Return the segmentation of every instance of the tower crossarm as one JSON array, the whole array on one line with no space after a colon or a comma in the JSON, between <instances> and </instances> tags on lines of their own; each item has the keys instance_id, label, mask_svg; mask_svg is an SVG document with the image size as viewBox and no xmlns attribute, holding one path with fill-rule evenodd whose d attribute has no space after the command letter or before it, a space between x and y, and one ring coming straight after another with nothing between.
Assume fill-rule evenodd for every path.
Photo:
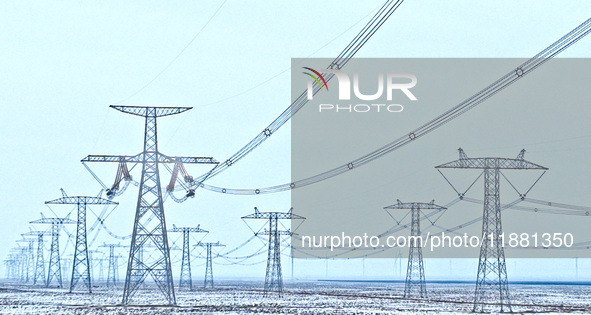
<instances>
[{"instance_id":1,"label":"tower crossarm","mask_svg":"<svg viewBox=\"0 0 591 315\"><path fill-rule=\"evenodd\" d=\"M255 209L255 213L241 217L243 219L268 219L272 218L283 219L306 219L303 217L292 213L293 208L291 209L287 212L260 212L256 206Z\"/></svg>"},{"instance_id":2,"label":"tower crossarm","mask_svg":"<svg viewBox=\"0 0 591 315\"><path fill-rule=\"evenodd\" d=\"M120 244L106 244L106 243L102 245L97 246L100 248L103 247L109 248L113 247L111 248L126 248L129 246L125 246Z\"/></svg>"},{"instance_id":3,"label":"tower crossarm","mask_svg":"<svg viewBox=\"0 0 591 315\"><path fill-rule=\"evenodd\" d=\"M142 162L142 157L141 153L136 155L89 155L81 160L81 162L132 162L130 163L138 162Z\"/></svg>"},{"instance_id":4,"label":"tower crossarm","mask_svg":"<svg viewBox=\"0 0 591 315\"><path fill-rule=\"evenodd\" d=\"M30 221L30 223L35 224L74 224L78 223L74 220L67 218L41 218L41 219Z\"/></svg>"},{"instance_id":5,"label":"tower crossarm","mask_svg":"<svg viewBox=\"0 0 591 315\"><path fill-rule=\"evenodd\" d=\"M424 210L432 209L437 210L444 210L448 208L434 204L434 199L433 201L429 203L419 202L402 202L399 200L397 200L397 203L383 208L387 210L394 209L409 209L418 208Z\"/></svg>"},{"instance_id":6,"label":"tower crossarm","mask_svg":"<svg viewBox=\"0 0 591 315\"><path fill-rule=\"evenodd\" d=\"M487 168L506 169L540 170L548 170L548 168L539 165L525 160L506 158L491 158L488 157L484 158L472 158L460 159L447 163L434 167L437 168L446 168L469 169L483 169Z\"/></svg>"},{"instance_id":7,"label":"tower crossarm","mask_svg":"<svg viewBox=\"0 0 591 315\"><path fill-rule=\"evenodd\" d=\"M21 239L16 240L16 242L33 242L37 240L33 238L24 238L24 237Z\"/></svg>"},{"instance_id":8,"label":"tower crossarm","mask_svg":"<svg viewBox=\"0 0 591 315\"><path fill-rule=\"evenodd\" d=\"M207 246L214 247L223 247L227 245L221 244L219 241L214 243L212 242L199 242L199 243L194 246L196 247L209 247Z\"/></svg>"},{"instance_id":9,"label":"tower crossarm","mask_svg":"<svg viewBox=\"0 0 591 315\"><path fill-rule=\"evenodd\" d=\"M285 235L290 236L294 234L294 233L288 230L287 231L283 230L278 230L277 233L277 235ZM270 235L270 231L267 229L266 229L262 232L255 233L256 236L266 236Z\"/></svg>"},{"instance_id":10,"label":"tower crossarm","mask_svg":"<svg viewBox=\"0 0 591 315\"><path fill-rule=\"evenodd\" d=\"M98 197L86 196L67 196L61 198L45 202L45 204L108 204L113 205L118 204L118 202L114 202L110 200Z\"/></svg>"},{"instance_id":11,"label":"tower crossarm","mask_svg":"<svg viewBox=\"0 0 591 315\"><path fill-rule=\"evenodd\" d=\"M548 168L542 166L528 161L524 159L525 150L523 148L516 158L501 158L493 157L471 158L468 157L462 148L458 148L460 159L434 167L437 168L474 169L510 169L533 170L548 170Z\"/></svg>"},{"instance_id":12,"label":"tower crossarm","mask_svg":"<svg viewBox=\"0 0 591 315\"><path fill-rule=\"evenodd\" d=\"M89 155L81 160L81 162L114 162L121 163L119 162L139 163L143 162L143 154L138 154L136 155ZM174 156L168 156L158 152L158 163L166 163L173 164L179 162L186 164L217 164L220 163L212 157L196 157Z\"/></svg>"},{"instance_id":13,"label":"tower crossarm","mask_svg":"<svg viewBox=\"0 0 591 315\"><path fill-rule=\"evenodd\" d=\"M200 228L200 224L196 227L176 227L173 223L173 227L172 229L168 229L168 232L181 232L200 233L209 233L209 231L205 230Z\"/></svg>"},{"instance_id":14,"label":"tower crossarm","mask_svg":"<svg viewBox=\"0 0 591 315\"><path fill-rule=\"evenodd\" d=\"M159 153L159 163L177 163L179 162L185 164L219 164L219 162L212 157L199 157L177 156L170 156Z\"/></svg>"},{"instance_id":15,"label":"tower crossarm","mask_svg":"<svg viewBox=\"0 0 591 315\"><path fill-rule=\"evenodd\" d=\"M21 236L42 236L50 233L46 231L28 231L30 232L22 233Z\"/></svg>"},{"instance_id":16,"label":"tower crossarm","mask_svg":"<svg viewBox=\"0 0 591 315\"><path fill-rule=\"evenodd\" d=\"M161 117L173 115L182 113L193 108L191 107L167 107L159 106L161 107L147 106L138 106L116 105L110 105L110 107L117 110L121 112L143 117Z\"/></svg>"},{"instance_id":17,"label":"tower crossarm","mask_svg":"<svg viewBox=\"0 0 591 315\"><path fill-rule=\"evenodd\" d=\"M19 246L11 248L10 252L13 253L18 254L22 254L26 251L28 250L28 246Z\"/></svg>"}]
</instances>

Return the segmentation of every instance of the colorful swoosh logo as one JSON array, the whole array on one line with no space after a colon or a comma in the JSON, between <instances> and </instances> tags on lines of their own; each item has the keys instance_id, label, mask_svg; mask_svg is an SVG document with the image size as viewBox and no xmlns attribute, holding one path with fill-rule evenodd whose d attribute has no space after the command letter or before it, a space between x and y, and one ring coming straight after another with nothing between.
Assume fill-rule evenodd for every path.
<instances>
[{"instance_id":1,"label":"colorful swoosh logo","mask_svg":"<svg viewBox=\"0 0 591 315\"><path fill-rule=\"evenodd\" d=\"M322 85L319 79L324 83L324 86L328 92L328 88L327 83L321 73L311 68L307 67L303 67L303 68L312 72L315 74L316 74L316 76L312 75L313 74L306 72L302 72L305 74L309 76L314 79L321 88L322 90Z\"/></svg>"}]
</instances>

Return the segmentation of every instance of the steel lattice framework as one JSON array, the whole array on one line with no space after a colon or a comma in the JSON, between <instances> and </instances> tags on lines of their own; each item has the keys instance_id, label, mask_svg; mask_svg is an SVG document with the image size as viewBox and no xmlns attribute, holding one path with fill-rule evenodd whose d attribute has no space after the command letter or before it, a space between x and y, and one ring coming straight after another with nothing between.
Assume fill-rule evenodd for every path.
<instances>
[{"instance_id":1,"label":"steel lattice framework","mask_svg":"<svg viewBox=\"0 0 591 315\"><path fill-rule=\"evenodd\" d=\"M118 280L118 268L119 266L117 260L121 256L115 255L115 248L125 248L127 247L119 244L106 244L106 243L98 247L109 248L109 252L107 280L107 287L111 287L111 286L115 287Z\"/></svg>"},{"instance_id":2,"label":"steel lattice framework","mask_svg":"<svg viewBox=\"0 0 591 315\"><path fill-rule=\"evenodd\" d=\"M94 272L95 268L94 264L95 260L94 254L102 254L104 253L98 250L88 250L89 266L90 272L90 276L93 282L97 281L98 280L96 277Z\"/></svg>"},{"instance_id":3,"label":"steel lattice framework","mask_svg":"<svg viewBox=\"0 0 591 315\"><path fill-rule=\"evenodd\" d=\"M8 259L4 260L4 262L6 266L6 279L15 279L17 276L17 261L12 254L10 255L9 255Z\"/></svg>"},{"instance_id":4,"label":"steel lattice framework","mask_svg":"<svg viewBox=\"0 0 591 315\"><path fill-rule=\"evenodd\" d=\"M51 234L52 238L50 254L50 259L47 278L45 284L48 288L54 278L57 280L59 289L63 285L62 281L61 264L59 248L59 232L63 224L76 224L76 221L72 220L68 218L50 218L42 217L42 218L29 223L36 224L51 224Z\"/></svg>"},{"instance_id":5,"label":"steel lattice framework","mask_svg":"<svg viewBox=\"0 0 591 315\"><path fill-rule=\"evenodd\" d=\"M19 242L23 242L27 243L27 248L25 258L25 262L26 260L24 271L25 269L24 277L25 282L27 282L31 281L34 277L33 275L34 271L34 245L35 239L33 238L24 238L16 241Z\"/></svg>"},{"instance_id":6,"label":"steel lattice framework","mask_svg":"<svg viewBox=\"0 0 591 315\"><path fill-rule=\"evenodd\" d=\"M283 290L283 282L281 264L281 235L287 235L291 236L292 234L289 230L285 231L278 229L278 219L305 219L304 217L293 214L291 209L287 212L261 212L255 207L255 213L242 217L242 219L263 219L268 220L268 228L263 232L256 233L257 236L264 236L268 235L268 254L265 281L264 292L265 296L271 292L277 292L281 297Z\"/></svg>"},{"instance_id":7,"label":"steel lattice framework","mask_svg":"<svg viewBox=\"0 0 591 315\"><path fill-rule=\"evenodd\" d=\"M190 258L190 233L208 233L208 231L201 229L199 225L196 227L176 227L173 223L173 228L168 230L170 232L178 232L183 233L183 249L181 270L179 282L179 290L186 286L189 290L193 290L192 283L191 265Z\"/></svg>"},{"instance_id":8,"label":"steel lattice framework","mask_svg":"<svg viewBox=\"0 0 591 315\"><path fill-rule=\"evenodd\" d=\"M491 301L498 300L500 312L512 311L508 285L504 248L501 237L502 229L500 194L500 170L548 170L548 168L529 162L524 159L525 150L521 150L516 159L504 158L469 158L460 147L459 152L459 159L436 167L440 169L446 168L461 169L483 169L484 177L484 202L482 224L482 234L483 238L481 242L480 255L478 268L473 312L485 312Z\"/></svg>"},{"instance_id":9,"label":"steel lattice framework","mask_svg":"<svg viewBox=\"0 0 591 315\"><path fill-rule=\"evenodd\" d=\"M427 294L425 282L425 277L422 250L422 240L415 238L410 241L407 270L404 293L404 298L415 297L426 298ZM397 204L385 207L386 210L397 209L411 209L411 236L417 237L421 237L420 226L420 213L422 209L437 210L443 210L447 208L434 204L434 200L430 203L412 202L404 203L397 199Z\"/></svg>"},{"instance_id":10,"label":"steel lattice framework","mask_svg":"<svg viewBox=\"0 0 591 315\"><path fill-rule=\"evenodd\" d=\"M171 267L170 254L166 226L159 169L159 163L218 164L212 157L173 157L162 154L158 151L157 130L157 118L182 113L191 109L191 107L163 107L110 105L110 107L122 112L145 118L144 147L142 152L133 156L88 155L82 162L96 162L141 163L142 171L127 270L122 302L124 304L129 304L133 296L148 275L152 277L168 304L176 304ZM155 245L156 253L148 258L142 257L141 253L145 245Z\"/></svg>"},{"instance_id":11,"label":"steel lattice framework","mask_svg":"<svg viewBox=\"0 0 591 315\"><path fill-rule=\"evenodd\" d=\"M33 278L33 284L37 284L37 280L44 282L45 267L44 256L44 247L43 236L47 232L39 231L30 231L21 235L26 236L37 236L37 252L35 264L35 268Z\"/></svg>"},{"instance_id":12,"label":"steel lattice framework","mask_svg":"<svg viewBox=\"0 0 591 315\"><path fill-rule=\"evenodd\" d=\"M23 282L25 281L26 265L26 261L27 257L26 253L28 249L26 246L19 246L11 249L11 253L13 257L15 273L15 279L18 279Z\"/></svg>"},{"instance_id":13,"label":"steel lattice framework","mask_svg":"<svg viewBox=\"0 0 591 315\"><path fill-rule=\"evenodd\" d=\"M195 246L205 247L207 256L206 257L206 265L204 283L204 288L207 288L208 286L212 288L214 287L213 275L212 252L212 247L222 247L226 245L224 245L219 243L219 241L215 243L209 242L200 242Z\"/></svg>"},{"instance_id":14,"label":"steel lattice framework","mask_svg":"<svg viewBox=\"0 0 591 315\"><path fill-rule=\"evenodd\" d=\"M118 203L100 197L84 196L68 196L62 188L62 198L44 202L47 204L72 205L71 204L77 205L77 224L75 250L72 266L72 275L70 279L70 285L69 292L73 291L80 280L81 280L90 294L92 292L91 277L91 268L87 244L86 213L86 209L87 205L117 205Z\"/></svg>"}]
</instances>

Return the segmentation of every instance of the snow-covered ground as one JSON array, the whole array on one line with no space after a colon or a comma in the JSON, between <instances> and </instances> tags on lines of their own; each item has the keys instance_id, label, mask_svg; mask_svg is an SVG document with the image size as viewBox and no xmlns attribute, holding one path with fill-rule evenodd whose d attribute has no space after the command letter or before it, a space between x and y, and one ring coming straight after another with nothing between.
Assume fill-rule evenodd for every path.
<instances>
[{"instance_id":1,"label":"snow-covered ground","mask_svg":"<svg viewBox=\"0 0 591 315\"><path fill-rule=\"evenodd\" d=\"M306 282L286 283L285 291L282 297L275 296L263 297L261 287L263 283L255 282L217 281L217 288L204 290L198 287L198 282L194 291L176 291L177 307L155 305L161 296L158 291L143 289L135 297L132 306L121 306L122 288L110 289L100 285L93 288L93 294L79 292L69 293L64 289L46 288L7 282L0 284L0 314L142 314L233 313L249 314L258 313L313 314L383 314L404 312L417 313L462 313L471 311L474 288L473 284L428 284L428 299L402 299L404 285L400 283L336 282ZM557 285L510 285L514 312L566 312L591 313L591 286Z\"/></svg>"}]
</instances>

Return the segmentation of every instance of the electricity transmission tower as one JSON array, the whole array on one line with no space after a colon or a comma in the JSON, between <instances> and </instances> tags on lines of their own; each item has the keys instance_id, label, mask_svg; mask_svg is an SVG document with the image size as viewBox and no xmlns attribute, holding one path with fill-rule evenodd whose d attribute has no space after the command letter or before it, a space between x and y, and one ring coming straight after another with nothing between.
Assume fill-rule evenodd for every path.
<instances>
[{"instance_id":1,"label":"electricity transmission tower","mask_svg":"<svg viewBox=\"0 0 591 315\"><path fill-rule=\"evenodd\" d=\"M397 199L397 204L385 207L386 210L395 209L411 209L411 236L416 238L410 240L407 270L404 293L405 298L416 296L423 298L427 297L423 259L422 252L422 239L415 237L421 237L420 226L420 216L421 210L429 209L432 210L443 210L447 208L441 206L435 205L433 200L431 203L412 202L404 203Z\"/></svg>"},{"instance_id":2,"label":"electricity transmission tower","mask_svg":"<svg viewBox=\"0 0 591 315\"><path fill-rule=\"evenodd\" d=\"M45 275L44 248L43 236L47 232L39 231L30 231L21 235L24 236L37 236L37 253L36 257L34 273L33 278L33 284L37 284L38 279L43 282L44 276Z\"/></svg>"},{"instance_id":3,"label":"electricity transmission tower","mask_svg":"<svg viewBox=\"0 0 591 315\"><path fill-rule=\"evenodd\" d=\"M548 168L529 162L524 159L525 150L521 150L517 158L469 158L460 147L459 152L459 159L436 167L438 169L448 168L459 169L482 169L484 176L484 205L483 210L482 233L483 238L481 242L479 263L478 268L473 312L485 312L491 301L497 300L501 312L512 311L508 285L504 249L504 245L500 236L503 232L502 227L500 197L500 182L501 170L548 170ZM521 195L523 199L525 194Z\"/></svg>"},{"instance_id":4,"label":"electricity transmission tower","mask_svg":"<svg viewBox=\"0 0 591 315\"><path fill-rule=\"evenodd\" d=\"M70 254L66 256L61 258L62 262L63 262L62 267L62 274L66 283L70 281L72 277L68 277L68 271L73 263L73 256L74 255Z\"/></svg>"},{"instance_id":5,"label":"electricity transmission tower","mask_svg":"<svg viewBox=\"0 0 591 315\"><path fill-rule=\"evenodd\" d=\"M61 265L59 247L59 232L63 224L76 224L76 221L70 219L66 217L64 218L45 218L41 212L42 218L29 223L36 224L51 224L51 232L52 240L50 250L50 259L47 278L45 284L48 288L54 278L58 283L58 287L62 289L62 280Z\"/></svg>"},{"instance_id":6,"label":"electricity transmission tower","mask_svg":"<svg viewBox=\"0 0 591 315\"><path fill-rule=\"evenodd\" d=\"M256 233L257 236L268 235L268 255L264 290L265 296L270 292L277 292L281 297L283 290L283 282L281 264L281 235L292 235L291 231L279 230L278 227L279 219L305 219L304 217L293 214L291 209L287 212L261 212L255 207L255 213L242 217L242 219L263 219L268 220L268 228L264 232Z\"/></svg>"},{"instance_id":7,"label":"electricity transmission tower","mask_svg":"<svg viewBox=\"0 0 591 315\"><path fill-rule=\"evenodd\" d=\"M89 260L89 262L90 276L93 282L98 280L95 276L94 272L95 268L94 264L95 260L93 256L95 254L103 254L101 251L97 250L88 250Z\"/></svg>"},{"instance_id":8,"label":"electricity transmission tower","mask_svg":"<svg viewBox=\"0 0 591 315\"><path fill-rule=\"evenodd\" d=\"M206 266L204 282L204 288L208 288L208 284L212 289L214 285L213 279L212 258L212 247L222 247L226 245L224 245L219 243L219 241L215 243L207 242L200 242L195 246L205 247L207 256L206 257Z\"/></svg>"},{"instance_id":9,"label":"electricity transmission tower","mask_svg":"<svg viewBox=\"0 0 591 315\"><path fill-rule=\"evenodd\" d=\"M87 243L86 214L87 205L116 205L117 203L104 198L88 196L68 196L62 188L62 198L44 202L46 204L73 205L77 205L77 224L75 249L72 267L72 274L70 280L70 285L69 292L72 292L81 279L89 293L93 292L91 288L90 264Z\"/></svg>"},{"instance_id":10,"label":"electricity transmission tower","mask_svg":"<svg viewBox=\"0 0 591 315\"><path fill-rule=\"evenodd\" d=\"M118 258L122 256L115 255L115 248L125 248L127 247L119 244L103 244L98 247L102 247L109 248L109 252L107 280L107 287L115 286L118 280Z\"/></svg>"},{"instance_id":11,"label":"electricity transmission tower","mask_svg":"<svg viewBox=\"0 0 591 315\"><path fill-rule=\"evenodd\" d=\"M23 242L27 243L27 247L26 253L24 257L25 261L25 265L24 270L25 270L24 277L24 281L28 283L33 277L34 269L34 245L35 239L33 238L24 238L16 241L19 242Z\"/></svg>"},{"instance_id":12,"label":"electricity transmission tower","mask_svg":"<svg viewBox=\"0 0 591 315\"><path fill-rule=\"evenodd\" d=\"M124 304L129 304L133 296L148 275L152 277L164 296L168 304L176 304L171 267L170 254L166 226L159 169L159 163L186 164L219 164L212 157L173 157L162 154L158 151L157 130L157 118L182 113L192 108L190 107L159 107L110 105L110 107L122 112L145 118L144 145L142 153L131 156L118 156L90 155L83 159L82 162L116 162L121 164L126 163L140 163L142 167L142 173L140 183L133 230L122 302ZM150 244L157 246L156 255L152 255L150 259L140 258L142 247ZM192 181L192 178L188 177L184 179ZM195 193L189 190L188 195Z\"/></svg>"},{"instance_id":13,"label":"electricity transmission tower","mask_svg":"<svg viewBox=\"0 0 591 315\"><path fill-rule=\"evenodd\" d=\"M176 227L173 223L173 228L168 230L170 232L178 232L183 233L183 247L181 271L180 275L179 286L179 290L184 287L188 287L189 291L193 289L192 284L192 280L190 258L190 248L189 241L190 233L208 233L208 231L201 229L199 225L196 228L192 227Z\"/></svg>"},{"instance_id":14,"label":"electricity transmission tower","mask_svg":"<svg viewBox=\"0 0 591 315\"><path fill-rule=\"evenodd\" d=\"M12 277L12 264L13 262L9 254L9 257L3 261L5 265L5 272L6 270L5 278L7 279L11 279Z\"/></svg>"},{"instance_id":15,"label":"electricity transmission tower","mask_svg":"<svg viewBox=\"0 0 591 315\"><path fill-rule=\"evenodd\" d=\"M26 268L27 252L28 248L25 246L19 246L11 249L11 253L15 256L16 266L16 275L15 279L17 279L21 281L21 282L25 282L26 276Z\"/></svg>"},{"instance_id":16,"label":"electricity transmission tower","mask_svg":"<svg viewBox=\"0 0 591 315\"><path fill-rule=\"evenodd\" d=\"M98 280L100 281L104 281L104 264L103 264L105 260L104 258L101 258L97 261L99 261L99 273Z\"/></svg>"},{"instance_id":17,"label":"electricity transmission tower","mask_svg":"<svg viewBox=\"0 0 591 315\"><path fill-rule=\"evenodd\" d=\"M10 278L14 280L19 280L20 274L19 269L20 271L20 257L18 252L16 248L11 248L9 258L9 263L11 267L11 273L10 271L11 276Z\"/></svg>"},{"instance_id":18,"label":"electricity transmission tower","mask_svg":"<svg viewBox=\"0 0 591 315\"><path fill-rule=\"evenodd\" d=\"M4 260L4 262L6 266L6 279L12 279L16 278L16 261L12 255L9 255L8 259Z\"/></svg>"}]
</instances>

